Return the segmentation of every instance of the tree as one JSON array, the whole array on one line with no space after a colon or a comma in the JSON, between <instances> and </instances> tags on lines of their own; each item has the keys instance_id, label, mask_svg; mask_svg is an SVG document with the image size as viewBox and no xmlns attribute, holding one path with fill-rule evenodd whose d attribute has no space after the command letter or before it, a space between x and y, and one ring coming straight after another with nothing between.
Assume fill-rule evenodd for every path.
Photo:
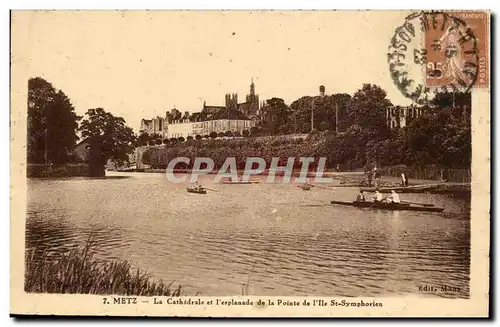
<instances>
[{"instance_id":1,"label":"tree","mask_svg":"<svg viewBox=\"0 0 500 327\"><path fill-rule=\"evenodd\" d=\"M150 146L154 146L155 144L154 140L151 140L146 143Z\"/></svg>"},{"instance_id":2,"label":"tree","mask_svg":"<svg viewBox=\"0 0 500 327\"><path fill-rule=\"evenodd\" d=\"M248 137L250 134L249 130L244 130L243 129L242 134L244 137Z\"/></svg>"},{"instance_id":3,"label":"tree","mask_svg":"<svg viewBox=\"0 0 500 327\"><path fill-rule=\"evenodd\" d=\"M99 165L103 166L109 159L117 165L121 165L129 160L128 154L133 152L136 139L132 129L126 125L125 120L121 117L116 117L102 108L97 108L88 110L79 128L83 138L88 138L92 139L92 145L94 148L98 147L99 151L95 153L91 164Z\"/></svg>"},{"instance_id":4,"label":"tree","mask_svg":"<svg viewBox=\"0 0 500 327\"><path fill-rule=\"evenodd\" d=\"M266 106L262 108L264 119L262 128L268 133L273 135L290 133L292 131L288 125L290 118L290 109L285 103L283 99L274 97L266 101Z\"/></svg>"},{"instance_id":5,"label":"tree","mask_svg":"<svg viewBox=\"0 0 500 327\"><path fill-rule=\"evenodd\" d=\"M187 141L192 141L194 139L193 136L189 135L188 137L187 135Z\"/></svg>"},{"instance_id":6,"label":"tree","mask_svg":"<svg viewBox=\"0 0 500 327\"><path fill-rule=\"evenodd\" d=\"M171 141L167 138L166 137L163 141L163 144L169 144L170 142Z\"/></svg>"},{"instance_id":7,"label":"tree","mask_svg":"<svg viewBox=\"0 0 500 327\"><path fill-rule=\"evenodd\" d=\"M198 135L195 136L196 141L197 140L201 140L202 138L202 136L198 134Z\"/></svg>"},{"instance_id":8,"label":"tree","mask_svg":"<svg viewBox=\"0 0 500 327\"><path fill-rule=\"evenodd\" d=\"M140 146L144 146L148 144L148 142L153 140L151 136L149 134L142 132L141 132L139 136L137 138L137 145Z\"/></svg>"},{"instance_id":9,"label":"tree","mask_svg":"<svg viewBox=\"0 0 500 327\"><path fill-rule=\"evenodd\" d=\"M203 137L206 139L210 138L212 136L208 135L204 135Z\"/></svg>"},{"instance_id":10,"label":"tree","mask_svg":"<svg viewBox=\"0 0 500 327\"><path fill-rule=\"evenodd\" d=\"M349 109L347 115L349 126L358 125L362 128L371 139L386 139L389 133L389 129L386 123L386 109L393 104L386 98L387 94L381 87L373 84L363 84L363 87L359 90L355 92L348 105Z\"/></svg>"},{"instance_id":11,"label":"tree","mask_svg":"<svg viewBox=\"0 0 500 327\"><path fill-rule=\"evenodd\" d=\"M217 132L214 131L210 133L210 137L213 139L217 138L218 135Z\"/></svg>"},{"instance_id":12,"label":"tree","mask_svg":"<svg viewBox=\"0 0 500 327\"><path fill-rule=\"evenodd\" d=\"M228 132L227 130L224 134L224 136L229 137L233 137L234 136L233 132L228 130Z\"/></svg>"},{"instance_id":13,"label":"tree","mask_svg":"<svg viewBox=\"0 0 500 327\"><path fill-rule=\"evenodd\" d=\"M160 139L156 139L155 142L156 145L161 145L162 144L162 140Z\"/></svg>"},{"instance_id":14,"label":"tree","mask_svg":"<svg viewBox=\"0 0 500 327\"><path fill-rule=\"evenodd\" d=\"M219 137L223 137L226 135L222 132L220 132L216 135Z\"/></svg>"},{"instance_id":15,"label":"tree","mask_svg":"<svg viewBox=\"0 0 500 327\"><path fill-rule=\"evenodd\" d=\"M184 142L185 140L185 138L181 136L181 138L180 136L177 140L180 142Z\"/></svg>"},{"instance_id":16,"label":"tree","mask_svg":"<svg viewBox=\"0 0 500 327\"><path fill-rule=\"evenodd\" d=\"M45 163L62 164L70 160L68 155L73 149L78 138L76 134L78 126L78 122L81 118L74 112L74 108L69 99L63 91L56 91L52 84L40 77L29 79L28 84L27 149L27 159L29 163Z\"/></svg>"},{"instance_id":17,"label":"tree","mask_svg":"<svg viewBox=\"0 0 500 327\"><path fill-rule=\"evenodd\" d=\"M170 143L174 143L173 144L177 143L178 139L174 137L170 138Z\"/></svg>"},{"instance_id":18,"label":"tree","mask_svg":"<svg viewBox=\"0 0 500 327\"><path fill-rule=\"evenodd\" d=\"M250 134L253 136L255 136L259 134L259 128L254 126L255 127L251 127L250 130Z\"/></svg>"},{"instance_id":19,"label":"tree","mask_svg":"<svg viewBox=\"0 0 500 327\"><path fill-rule=\"evenodd\" d=\"M325 122L329 125L326 129L334 131L337 126L336 118L339 117L338 127L339 131L343 131L348 127L346 123L346 115L348 103L351 98L350 94L341 93L337 94L334 94L323 97L315 96L304 96L294 101L290 106L291 113L289 121L289 129L295 133L307 133L311 131L311 112L313 105L313 98L314 100L314 108L313 115L315 128L319 127L320 122Z\"/></svg>"},{"instance_id":20,"label":"tree","mask_svg":"<svg viewBox=\"0 0 500 327\"><path fill-rule=\"evenodd\" d=\"M234 133L234 137L241 137L241 133L239 131L235 131Z\"/></svg>"}]
</instances>

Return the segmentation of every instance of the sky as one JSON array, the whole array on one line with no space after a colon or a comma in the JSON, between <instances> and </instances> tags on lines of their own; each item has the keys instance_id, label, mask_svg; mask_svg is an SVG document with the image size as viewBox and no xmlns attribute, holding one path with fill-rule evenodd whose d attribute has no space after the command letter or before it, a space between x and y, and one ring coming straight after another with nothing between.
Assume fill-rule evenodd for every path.
<instances>
[{"instance_id":1,"label":"sky","mask_svg":"<svg viewBox=\"0 0 500 327\"><path fill-rule=\"evenodd\" d=\"M138 133L141 119L162 116L174 107L181 111L200 112L204 101L210 105L224 105L224 94L237 93L240 102L244 102L252 77L261 100L280 96L288 105L301 96L318 94L319 85L325 85L327 94L338 93L353 93L365 83L375 83L387 91L389 99L396 105L409 105L411 101L403 97L390 77L387 59L387 48L396 28L403 24L407 12L373 11L304 11L265 12L225 11L62 11L33 12L14 12L12 19L12 61L24 68L26 78L39 76L51 82L55 88L63 90L70 99L78 114L83 115L88 109L100 107L124 119Z\"/></svg>"}]
</instances>

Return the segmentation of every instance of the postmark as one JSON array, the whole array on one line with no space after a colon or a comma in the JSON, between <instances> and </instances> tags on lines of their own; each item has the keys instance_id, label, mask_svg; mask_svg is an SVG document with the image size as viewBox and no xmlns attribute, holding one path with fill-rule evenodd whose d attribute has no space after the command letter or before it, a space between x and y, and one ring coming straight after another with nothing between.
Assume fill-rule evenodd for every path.
<instances>
[{"instance_id":1,"label":"postmark","mask_svg":"<svg viewBox=\"0 0 500 327\"><path fill-rule=\"evenodd\" d=\"M405 97L409 98L418 104L425 104L439 92L469 92L472 87L482 87L488 85L487 30L487 14L480 12L450 12L422 11L407 16L403 24L396 28L389 45L387 54L390 73L394 83Z\"/></svg>"}]
</instances>

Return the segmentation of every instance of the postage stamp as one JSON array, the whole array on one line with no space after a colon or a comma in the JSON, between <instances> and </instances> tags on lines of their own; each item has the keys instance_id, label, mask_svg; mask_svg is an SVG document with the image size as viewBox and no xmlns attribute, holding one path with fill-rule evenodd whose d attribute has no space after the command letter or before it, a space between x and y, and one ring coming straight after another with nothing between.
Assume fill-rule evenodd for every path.
<instances>
[{"instance_id":1,"label":"postage stamp","mask_svg":"<svg viewBox=\"0 0 500 327\"><path fill-rule=\"evenodd\" d=\"M456 88L487 87L489 82L489 60L488 56L489 28L488 15L484 12L464 12L453 11L449 12L435 12L422 17L425 37L425 51L427 59L426 68L426 85L430 87L441 87L452 86Z\"/></svg>"},{"instance_id":2,"label":"postage stamp","mask_svg":"<svg viewBox=\"0 0 500 327\"><path fill-rule=\"evenodd\" d=\"M411 14L405 18L404 23L395 30L388 49L388 59L390 72L395 84L404 96L420 104L429 103L436 94L442 92L468 92L474 87L487 87L489 82L489 62L488 58L489 28L488 14L484 12L461 12L419 11Z\"/></svg>"},{"instance_id":3,"label":"postage stamp","mask_svg":"<svg viewBox=\"0 0 500 327\"><path fill-rule=\"evenodd\" d=\"M490 70L489 12L485 11L79 11L24 11L11 12L11 315L39 315L209 317L489 317L490 177Z\"/></svg>"}]
</instances>

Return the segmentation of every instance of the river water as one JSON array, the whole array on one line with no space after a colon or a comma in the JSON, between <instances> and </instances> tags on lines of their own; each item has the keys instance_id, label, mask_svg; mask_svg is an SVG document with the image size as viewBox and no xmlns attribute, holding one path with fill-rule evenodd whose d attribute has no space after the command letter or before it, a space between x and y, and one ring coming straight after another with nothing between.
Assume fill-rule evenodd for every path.
<instances>
[{"instance_id":1,"label":"river water","mask_svg":"<svg viewBox=\"0 0 500 327\"><path fill-rule=\"evenodd\" d=\"M98 258L129 260L136 267L148 271L153 278L181 285L183 295L246 295L382 296L407 295L468 298L469 294L470 250L470 222L468 201L443 195L401 194L401 200L431 203L446 208L443 213L383 211L329 205L330 199L353 201L357 192L356 188L314 189L307 193L294 185L284 183L241 185L212 184L210 176L202 180L202 184L215 190L203 195L187 193L184 184L169 183L163 174L143 173L107 173L110 179L29 180L26 239L27 247L37 246L57 251L80 245L92 234L96 239ZM440 287L444 285L456 288L453 292L438 292L430 294L418 290L425 285ZM113 178L119 175L127 178Z\"/></svg>"}]
</instances>

